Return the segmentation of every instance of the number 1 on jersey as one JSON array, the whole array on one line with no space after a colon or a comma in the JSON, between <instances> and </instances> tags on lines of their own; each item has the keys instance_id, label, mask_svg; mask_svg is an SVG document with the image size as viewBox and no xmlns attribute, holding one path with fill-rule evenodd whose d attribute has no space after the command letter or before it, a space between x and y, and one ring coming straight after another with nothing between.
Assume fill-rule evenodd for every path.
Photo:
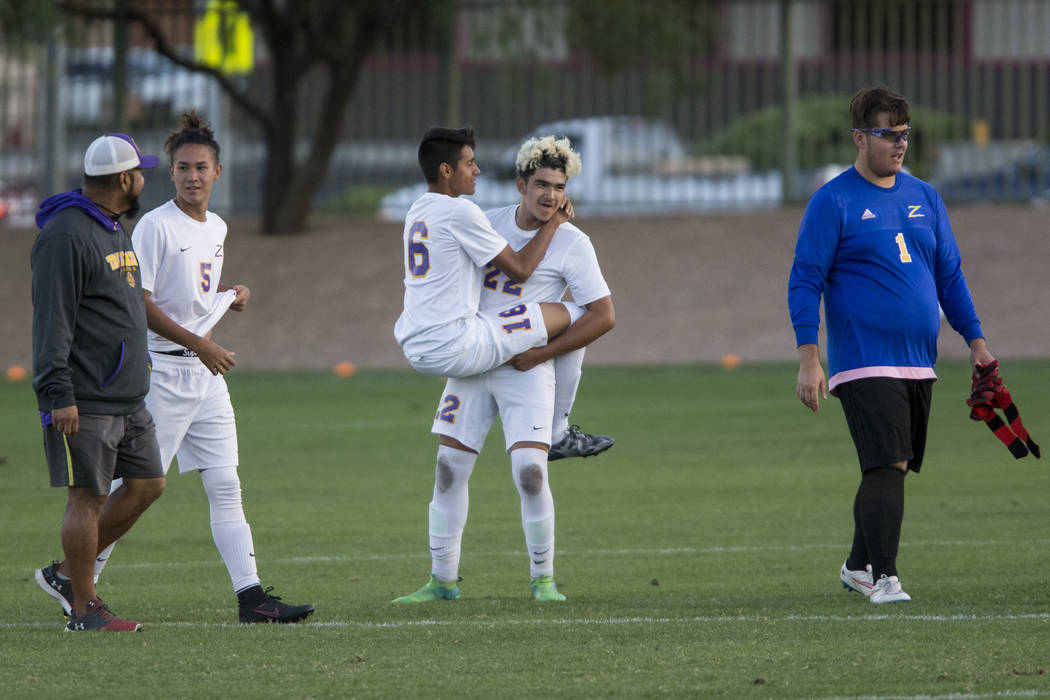
<instances>
[{"instance_id":1,"label":"number 1 on jersey","mask_svg":"<svg viewBox=\"0 0 1050 700\"><path fill-rule=\"evenodd\" d=\"M907 247L903 232L899 232L894 239L897 244L899 249L899 255L901 263L908 263L912 262L912 258L907 248Z\"/></svg>"}]
</instances>

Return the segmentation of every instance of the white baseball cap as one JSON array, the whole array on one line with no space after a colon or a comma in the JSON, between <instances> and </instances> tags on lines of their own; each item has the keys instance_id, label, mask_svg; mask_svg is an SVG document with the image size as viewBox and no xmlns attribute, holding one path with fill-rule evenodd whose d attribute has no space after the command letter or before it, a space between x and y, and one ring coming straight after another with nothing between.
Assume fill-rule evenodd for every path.
<instances>
[{"instance_id":1,"label":"white baseball cap","mask_svg":"<svg viewBox=\"0 0 1050 700\"><path fill-rule=\"evenodd\" d=\"M118 133L111 133L99 137L92 142L87 149L84 160L84 174L91 176L104 175L118 173L137 168L151 169L159 165L159 158L154 155L143 154L131 136Z\"/></svg>"}]
</instances>

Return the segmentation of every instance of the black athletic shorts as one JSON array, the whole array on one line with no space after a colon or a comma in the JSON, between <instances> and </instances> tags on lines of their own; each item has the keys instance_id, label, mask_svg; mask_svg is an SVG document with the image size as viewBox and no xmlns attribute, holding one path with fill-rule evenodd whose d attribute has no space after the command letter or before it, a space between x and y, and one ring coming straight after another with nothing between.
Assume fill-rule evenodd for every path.
<instances>
[{"instance_id":1,"label":"black athletic shorts","mask_svg":"<svg viewBox=\"0 0 1050 700\"><path fill-rule=\"evenodd\" d=\"M862 470L888 466L896 462L907 461L909 470L920 471L925 449L933 380L916 380L885 377L872 377L849 381L835 387L855 445Z\"/></svg>"},{"instance_id":2,"label":"black athletic shorts","mask_svg":"<svg viewBox=\"0 0 1050 700\"><path fill-rule=\"evenodd\" d=\"M81 486L91 488L97 496L108 495L113 478L158 478L164 476L156 435L155 424L149 412L143 407L133 413L121 415L88 414L80 413L78 417L79 425L77 435L70 437L61 434L50 421L50 414L42 415L44 451L49 470L51 487Z\"/></svg>"}]
</instances>

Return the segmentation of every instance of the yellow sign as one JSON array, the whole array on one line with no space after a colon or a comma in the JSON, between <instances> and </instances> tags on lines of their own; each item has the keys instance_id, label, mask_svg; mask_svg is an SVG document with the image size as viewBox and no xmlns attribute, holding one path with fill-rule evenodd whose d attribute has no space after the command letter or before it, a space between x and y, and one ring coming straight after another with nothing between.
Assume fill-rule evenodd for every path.
<instances>
[{"instance_id":1,"label":"yellow sign","mask_svg":"<svg viewBox=\"0 0 1050 700\"><path fill-rule=\"evenodd\" d=\"M251 72L253 68L253 50L254 38L248 14L239 9L235 0L210 0L204 14L195 27L195 54L198 61L228 74L245 73Z\"/></svg>"}]
</instances>

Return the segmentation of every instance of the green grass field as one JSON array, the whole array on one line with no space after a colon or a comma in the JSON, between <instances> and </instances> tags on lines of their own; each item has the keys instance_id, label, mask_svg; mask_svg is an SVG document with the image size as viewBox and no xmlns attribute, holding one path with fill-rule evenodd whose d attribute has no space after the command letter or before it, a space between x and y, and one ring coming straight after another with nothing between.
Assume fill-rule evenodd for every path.
<instances>
[{"instance_id":1,"label":"green grass field","mask_svg":"<svg viewBox=\"0 0 1050 700\"><path fill-rule=\"evenodd\" d=\"M984 426L967 419L968 369L960 364L941 364L923 475L909 477L899 567L912 604L876 607L840 586L837 575L852 533L851 504L860 473L837 400L813 416L794 398L795 366L592 368L585 375L574 417L586 430L616 435L617 446L597 459L556 461L550 469L558 516L556 577L568 603L539 605L531 601L517 495L499 433L493 435L474 472L462 567L462 601L394 608L389 601L422 585L429 570L426 527L436 444L428 429L442 384L407 372L362 372L349 380L322 373L235 373L228 377L238 415L245 502L264 582L291 602L314 602L317 614L298 626L239 626L228 577L211 541L206 502L196 474L171 475L167 492L119 545L98 589L119 614L144 621L143 634L65 634L58 605L36 587L31 570L61 556L58 534L66 493L48 487L32 393L27 382L0 385L2 556L0 560L0 697L141 697L177 698L423 697L972 698L1050 696L1050 589L1044 569L1050 538L1050 460L1015 460ZM1050 363L1007 361L1002 372L1034 437L1050 447Z\"/></svg>"}]
</instances>

